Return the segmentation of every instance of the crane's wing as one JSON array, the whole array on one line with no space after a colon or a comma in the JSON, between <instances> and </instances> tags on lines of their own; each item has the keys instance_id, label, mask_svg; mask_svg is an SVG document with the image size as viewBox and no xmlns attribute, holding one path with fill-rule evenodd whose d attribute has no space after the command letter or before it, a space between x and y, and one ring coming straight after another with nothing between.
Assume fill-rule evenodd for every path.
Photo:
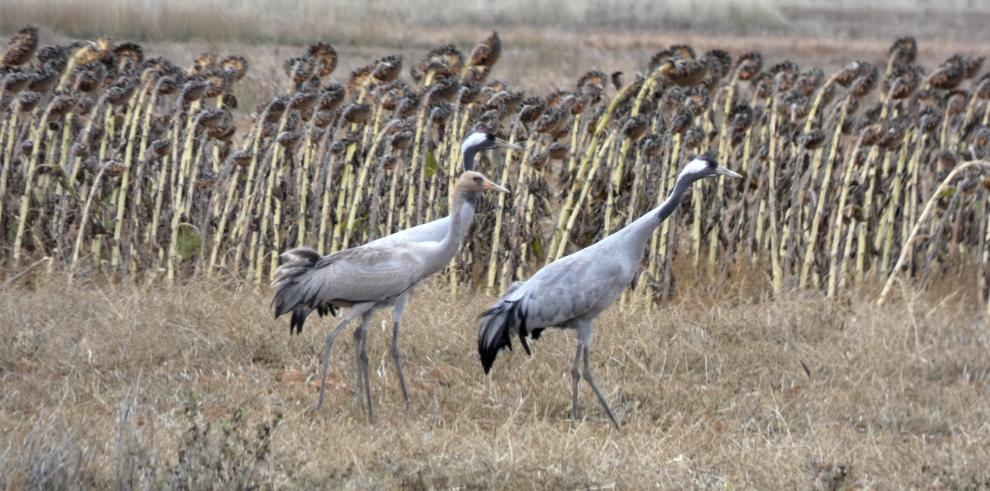
<instances>
[{"instance_id":1,"label":"crane's wing","mask_svg":"<svg viewBox=\"0 0 990 491\"><path fill-rule=\"evenodd\" d=\"M517 333L526 352L530 352L525 336L532 335L536 340L544 328L567 323L572 320L596 314L613 303L625 286L616 262L595 255L578 252L547 265L522 284L512 286L507 293L482 315L478 341L478 348L486 374L490 369L499 351L504 348L511 348L511 336Z\"/></svg>"},{"instance_id":2,"label":"crane's wing","mask_svg":"<svg viewBox=\"0 0 990 491\"><path fill-rule=\"evenodd\" d=\"M329 310L336 303L348 304L385 301L396 297L415 285L422 274L423 264L409 248L399 246L391 247L366 245L322 257L313 250L304 248L295 249L282 255L288 261L278 268L272 286L275 290L273 301L276 317L293 310L293 323L299 322L301 332L301 322L311 310ZM301 314L303 319L295 318Z\"/></svg>"}]
</instances>

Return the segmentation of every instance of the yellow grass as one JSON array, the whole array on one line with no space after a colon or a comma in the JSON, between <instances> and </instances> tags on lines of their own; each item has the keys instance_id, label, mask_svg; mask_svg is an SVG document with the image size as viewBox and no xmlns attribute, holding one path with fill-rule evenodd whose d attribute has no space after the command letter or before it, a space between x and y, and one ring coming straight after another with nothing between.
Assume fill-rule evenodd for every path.
<instances>
[{"instance_id":1,"label":"yellow grass","mask_svg":"<svg viewBox=\"0 0 990 491\"><path fill-rule=\"evenodd\" d=\"M375 318L369 344L378 423L369 427L355 399L351 337L343 335L335 348L329 402L318 415L306 412L316 401L315 375L322 338L334 321L311 319L303 335L290 338L286 319L271 319L268 292L257 294L230 284L193 283L168 291L99 286L67 287L58 275L48 280L29 276L0 291L0 428L0 487L54 484L110 487L157 472L157 484L211 470L187 465L193 454L231 468L251 467L260 485L283 488L677 488L692 487L773 488L910 487L977 488L990 486L990 396L990 335L969 298L957 293L899 296L887 308L874 307L875 290L831 303L816 294L795 294L782 300L745 299L741 292L755 289L741 283L723 292L683 290L677 302L652 313L640 308L612 309L600 318L591 351L597 376L625 428L614 432L587 386L581 388L581 421L569 419L569 366L575 342L570 332L547 331L528 360L521 350L500 356L490 378L483 375L475 353L476 317L493 299L480 296L454 302L423 287L408 309L401 343L413 404L405 411L388 355L387 316ZM256 425L273 420L278 412L284 418L274 431L270 451L255 463ZM235 444L225 453L216 450L225 430ZM213 448L195 439L211 423ZM173 474L181 447L187 466Z\"/></svg>"}]
</instances>

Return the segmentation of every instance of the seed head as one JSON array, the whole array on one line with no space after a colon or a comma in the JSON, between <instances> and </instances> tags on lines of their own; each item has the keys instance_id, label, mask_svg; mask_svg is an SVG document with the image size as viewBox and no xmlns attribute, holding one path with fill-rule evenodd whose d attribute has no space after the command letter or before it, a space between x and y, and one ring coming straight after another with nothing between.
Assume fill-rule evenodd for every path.
<instances>
[{"instance_id":1,"label":"seed head","mask_svg":"<svg viewBox=\"0 0 990 491\"><path fill-rule=\"evenodd\" d=\"M874 70L860 75L853 83L850 89L850 93L855 97L863 97L869 94L877 84L878 77L878 73L874 65Z\"/></svg>"},{"instance_id":2,"label":"seed head","mask_svg":"<svg viewBox=\"0 0 990 491\"><path fill-rule=\"evenodd\" d=\"M118 177L122 175L126 171L126 167L119 162L115 160L108 160L103 163L104 175L111 177Z\"/></svg>"},{"instance_id":3,"label":"seed head","mask_svg":"<svg viewBox=\"0 0 990 491\"><path fill-rule=\"evenodd\" d=\"M566 158L568 154L569 150L569 146L567 144L560 142L554 142L548 149L547 153L550 159L555 160L562 160Z\"/></svg>"},{"instance_id":4,"label":"seed head","mask_svg":"<svg viewBox=\"0 0 990 491\"><path fill-rule=\"evenodd\" d=\"M690 128L684 133L683 142L684 147L696 151L700 148L704 140L704 132L700 127L695 126Z\"/></svg>"},{"instance_id":5,"label":"seed head","mask_svg":"<svg viewBox=\"0 0 990 491\"><path fill-rule=\"evenodd\" d=\"M0 58L0 64L10 66L16 66L28 63L38 47L38 31L36 27L32 26L28 26L21 29L12 35L9 42L9 46Z\"/></svg>"},{"instance_id":6,"label":"seed head","mask_svg":"<svg viewBox=\"0 0 990 491\"><path fill-rule=\"evenodd\" d=\"M19 71L8 73L3 79L4 92L11 95L16 94L27 87L33 80L33 74L29 72Z\"/></svg>"},{"instance_id":7,"label":"seed head","mask_svg":"<svg viewBox=\"0 0 990 491\"><path fill-rule=\"evenodd\" d=\"M825 140L825 133L819 128L812 128L810 131L800 134L797 139L797 143L803 148L807 150L812 150L820 148L823 144Z\"/></svg>"},{"instance_id":8,"label":"seed head","mask_svg":"<svg viewBox=\"0 0 990 491\"><path fill-rule=\"evenodd\" d=\"M40 93L44 93L50 91L56 83L57 75L54 70L47 67L42 67L35 71L29 85L29 89Z\"/></svg>"},{"instance_id":9,"label":"seed head","mask_svg":"<svg viewBox=\"0 0 990 491\"><path fill-rule=\"evenodd\" d=\"M930 133L936 130L939 124L941 117L937 109L929 107L924 109L920 112L919 123L919 128L926 133Z\"/></svg>"},{"instance_id":10,"label":"seed head","mask_svg":"<svg viewBox=\"0 0 990 491\"><path fill-rule=\"evenodd\" d=\"M642 116L637 116L635 117L630 117L625 120L622 126L622 132L624 137L634 141L638 140L644 136L649 128L649 125L646 119Z\"/></svg>"},{"instance_id":11,"label":"seed head","mask_svg":"<svg viewBox=\"0 0 990 491\"><path fill-rule=\"evenodd\" d=\"M249 165L252 159L253 155L250 150L238 150L231 154L230 158L238 167L245 168Z\"/></svg>"},{"instance_id":12,"label":"seed head","mask_svg":"<svg viewBox=\"0 0 990 491\"><path fill-rule=\"evenodd\" d=\"M143 48L138 44L131 42L124 42L114 47L112 51L119 67L129 66L137 66L141 64L144 58Z\"/></svg>"},{"instance_id":13,"label":"seed head","mask_svg":"<svg viewBox=\"0 0 990 491\"><path fill-rule=\"evenodd\" d=\"M561 107L554 107L544 112L534 125L534 130L539 133L546 133L553 134L559 132L562 128L566 127L567 120L569 116L569 110Z\"/></svg>"},{"instance_id":14,"label":"seed head","mask_svg":"<svg viewBox=\"0 0 990 491\"><path fill-rule=\"evenodd\" d=\"M373 63L373 68L371 74L374 79L379 82L385 83L394 81L398 77L401 72L402 64L402 59L401 55L390 55L382 58Z\"/></svg>"},{"instance_id":15,"label":"seed head","mask_svg":"<svg viewBox=\"0 0 990 491\"><path fill-rule=\"evenodd\" d=\"M451 116L453 111L449 103L443 101L439 101L430 108L430 113L431 124L436 125L442 125Z\"/></svg>"},{"instance_id":16,"label":"seed head","mask_svg":"<svg viewBox=\"0 0 990 491\"><path fill-rule=\"evenodd\" d=\"M195 58L192 66L187 70L187 74L191 76L203 74L217 68L217 56L215 53L205 52L199 55Z\"/></svg>"},{"instance_id":17,"label":"seed head","mask_svg":"<svg viewBox=\"0 0 990 491\"><path fill-rule=\"evenodd\" d=\"M59 94L52 98L47 110L48 122L55 121L71 111L75 104L75 99L71 96L63 94Z\"/></svg>"},{"instance_id":18,"label":"seed head","mask_svg":"<svg viewBox=\"0 0 990 491\"><path fill-rule=\"evenodd\" d=\"M969 79L974 77L977 75L981 68L986 57L980 56L968 56L964 58L965 70L965 78Z\"/></svg>"},{"instance_id":19,"label":"seed head","mask_svg":"<svg viewBox=\"0 0 990 491\"><path fill-rule=\"evenodd\" d=\"M895 67L891 72L891 76L884 80L883 88L893 99L904 99L912 95L921 83L922 75L920 68L915 65L906 64Z\"/></svg>"},{"instance_id":20,"label":"seed head","mask_svg":"<svg viewBox=\"0 0 990 491\"><path fill-rule=\"evenodd\" d=\"M732 64L732 59L728 52L720 49L715 49L707 51L702 58L702 62L706 65L709 75L716 80L723 78L729 71Z\"/></svg>"},{"instance_id":21,"label":"seed head","mask_svg":"<svg viewBox=\"0 0 990 491\"><path fill-rule=\"evenodd\" d=\"M158 94L165 95L169 95L175 93L178 89L179 84L177 82L175 78L168 76L164 76L159 79L156 85L156 89Z\"/></svg>"},{"instance_id":22,"label":"seed head","mask_svg":"<svg viewBox=\"0 0 990 491\"><path fill-rule=\"evenodd\" d=\"M523 100L519 115L519 120L524 123L530 123L538 119L546 109L546 102L542 97L536 96L532 96Z\"/></svg>"},{"instance_id":23,"label":"seed head","mask_svg":"<svg viewBox=\"0 0 990 491\"><path fill-rule=\"evenodd\" d=\"M298 131L284 131L278 135L277 139L277 143L288 150L288 151L292 151L297 145L301 139L302 133Z\"/></svg>"},{"instance_id":24,"label":"seed head","mask_svg":"<svg viewBox=\"0 0 990 491\"><path fill-rule=\"evenodd\" d=\"M235 110L238 108L239 104L237 97L230 93L226 93L221 96L221 107L230 110Z\"/></svg>"},{"instance_id":25,"label":"seed head","mask_svg":"<svg viewBox=\"0 0 990 491\"><path fill-rule=\"evenodd\" d=\"M470 105L471 104L484 102L481 93L480 86L477 84L472 82L468 82L460 86L458 97L458 103L462 106Z\"/></svg>"},{"instance_id":26,"label":"seed head","mask_svg":"<svg viewBox=\"0 0 990 491\"><path fill-rule=\"evenodd\" d=\"M473 49L468 62L468 67L485 67L490 68L497 62L501 54L501 42L497 32L493 31L488 37L483 40Z\"/></svg>"},{"instance_id":27,"label":"seed head","mask_svg":"<svg viewBox=\"0 0 990 491\"><path fill-rule=\"evenodd\" d=\"M319 42L308 47L307 54L315 60L316 66L316 74L322 78L328 77L336 68L338 60L338 56L336 51L330 44L323 42Z\"/></svg>"},{"instance_id":28,"label":"seed head","mask_svg":"<svg viewBox=\"0 0 990 491\"><path fill-rule=\"evenodd\" d=\"M230 55L223 58L220 62L220 69L231 77L232 82L241 80L246 73L249 66L247 61L243 56L235 55Z\"/></svg>"},{"instance_id":29,"label":"seed head","mask_svg":"<svg viewBox=\"0 0 990 491\"><path fill-rule=\"evenodd\" d=\"M671 120L670 128L672 133L684 133L691 125L695 114L686 108L680 108Z\"/></svg>"},{"instance_id":30,"label":"seed head","mask_svg":"<svg viewBox=\"0 0 990 491\"><path fill-rule=\"evenodd\" d=\"M399 117L405 118L413 116L418 108L420 100L418 94L414 94L401 99L395 110L395 114Z\"/></svg>"},{"instance_id":31,"label":"seed head","mask_svg":"<svg viewBox=\"0 0 990 491\"><path fill-rule=\"evenodd\" d=\"M315 59L309 56L290 57L282 66L286 74L292 80L293 84L297 86L305 82L313 76L316 68Z\"/></svg>"},{"instance_id":32,"label":"seed head","mask_svg":"<svg viewBox=\"0 0 990 491\"><path fill-rule=\"evenodd\" d=\"M159 139L152 141L148 148L149 154L157 158L161 158L167 155L169 151L169 142L164 139Z\"/></svg>"},{"instance_id":33,"label":"seed head","mask_svg":"<svg viewBox=\"0 0 990 491\"><path fill-rule=\"evenodd\" d=\"M19 111L24 112L29 112L33 110L41 100L41 95L36 92L30 91L25 91L20 94L17 99L17 106Z\"/></svg>"},{"instance_id":34,"label":"seed head","mask_svg":"<svg viewBox=\"0 0 990 491\"><path fill-rule=\"evenodd\" d=\"M362 88L366 86L371 80L371 72L375 65L366 65L358 68L352 71L347 83L347 91L353 93L357 93Z\"/></svg>"},{"instance_id":35,"label":"seed head","mask_svg":"<svg viewBox=\"0 0 990 491\"><path fill-rule=\"evenodd\" d=\"M704 63L694 60L684 60L672 59L665 62L659 69L661 74L674 83L681 86L687 86L700 84L704 79L707 72L707 67Z\"/></svg>"},{"instance_id":36,"label":"seed head","mask_svg":"<svg viewBox=\"0 0 990 491\"><path fill-rule=\"evenodd\" d=\"M965 109L968 98L967 93L962 90L955 90L950 93L946 100L946 110L950 116L961 113Z\"/></svg>"},{"instance_id":37,"label":"seed head","mask_svg":"<svg viewBox=\"0 0 990 491\"><path fill-rule=\"evenodd\" d=\"M990 73L987 73L980 78L974 93L975 96L981 99L990 99Z\"/></svg>"},{"instance_id":38,"label":"seed head","mask_svg":"<svg viewBox=\"0 0 990 491\"><path fill-rule=\"evenodd\" d=\"M311 120L314 127L321 128L325 128L329 126L333 123L335 114L333 111L325 111L317 110L313 115Z\"/></svg>"},{"instance_id":39,"label":"seed head","mask_svg":"<svg viewBox=\"0 0 990 491\"><path fill-rule=\"evenodd\" d=\"M70 49L66 46L45 46L38 50L37 58L40 63L51 68L57 73L61 74L66 69L69 57L71 53Z\"/></svg>"},{"instance_id":40,"label":"seed head","mask_svg":"<svg viewBox=\"0 0 990 491\"><path fill-rule=\"evenodd\" d=\"M293 94L289 100L288 107L291 110L305 112L310 110L314 106L319 96L315 93L309 92L298 92Z\"/></svg>"},{"instance_id":41,"label":"seed head","mask_svg":"<svg viewBox=\"0 0 990 491\"><path fill-rule=\"evenodd\" d=\"M883 127L879 124L872 124L865 127L861 132L860 137L861 145L865 147L873 146L874 145L881 141L883 134Z\"/></svg>"},{"instance_id":42,"label":"seed head","mask_svg":"<svg viewBox=\"0 0 990 491\"><path fill-rule=\"evenodd\" d=\"M645 138L640 141L640 150L645 156L653 158L660 156L663 149L663 139L662 135L656 133L645 137Z\"/></svg>"},{"instance_id":43,"label":"seed head","mask_svg":"<svg viewBox=\"0 0 990 491\"><path fill-rule=\"evenodd\" d=\"M82 45L77 55L77 63L81 66L87 65L91 63L98 62L109 67L112 66L113 56L113 43L109 38L100 36L95 40Z\"/></svg>"},{"instance_id":44,"label":"seed head","mask_svg":"<svg viewBox=\"0 0 990 491\"><path fill-rule=\"evenodd\" d=\"M917 41L912 37L902 37L895 41L889 50L888 59L892 65L900 65L914 63L917 56Z\"/></svg>"},{"instance_id":45,"label":"seed head","mask_svg":"<svg viewBox=\"0 0 990 491\"><path fill-rule=\"evenodd\" d=\"M729 113L730 121L730 127L735 131L743 131L751 126L753 119L753 112L750 106L746 104L734 104Z\"/></svg>"},{"instance_id":46,"label":"seed head","mask_svg":"<svg viewBox=\"0 0 990 491\"><path fill-rule=\"evenodd\" d=\"M371 114L371 107L367 104L352 103L343 109L342 116L344 120L350 123L363 123L367 121Z\"/></svg>"},{"instance_id":47,"label":"seed head","mask_svg":"<svg viewBox=\"0 0 990 491\"><path fill-rule=\"evenodd\" d=\"M398 132L392 135L391 140L391 146L396 149L403 150L409 149L412 145L414 135L412 131L407 130Z\"/></svg>"},{"instance_id":48,"label":"seed head","mask_svg":"<svg viewBox=\"0 0 990 491\"><path fill-rule=\"evenodd\" d=\"M463 67L465 55L452 44L446 44L433 49L415 66L411 68L411 76L415 81L420 82L426 73L433 72L436 78L444 78L460 73Z\"/></svg>"},{"instance_id":49,"label":"seed head","mask_svg":"<svg viewBox=\"0 0 990 491\"><path fill-rule=\"evenodd\" d=\"M767 72L761 72L752 80L755 96L760 99L767 99L773 94L773 76Z\"/></svg>"},{"instance_id":50,"label":"seed head","mask_svg":"<svg viewBox=\"0 0 990 491\"><path fill-rule=\"evenodd\" d=\"M94 102L92 98L81 94L76 96L76 103L74 113L80 116L85 116L89 114L94 106Z\"/></svg>"},{"instance_id":51,"label":"seed head","mask_svg":"<svg viewBox=\"0 0 990 491\"><path fill-rule=\"evenodd\" d=\"M339 106L346 96L346 89L342 85L334 83L329 85L320 92L317 104L318 109L324 111L331 111Z\"/></svg>"},{"instance_id":52,"label":"seed head","mask_svg":"<svg viewBox=\"0 0 990 491\"><path fill-rule=\"evenodd\" d=\"M762 68L763 61L763 57L761 53L755 51L751 51L741 55L737 61L735 69L736 74L739 80L751 80L759 74Z\"/></svg>"},{"instance_id":53,"label":"seed head","mask_svg":"<svg viewBox=\"0 0 990 491\"><path fill-rule=\"evenodd\" d=\"M194 79L187 82L182 88L181 98L184 103L190 103L200 99L206 94L207 84L201 80Z\"/></svg>"}]
</instances>

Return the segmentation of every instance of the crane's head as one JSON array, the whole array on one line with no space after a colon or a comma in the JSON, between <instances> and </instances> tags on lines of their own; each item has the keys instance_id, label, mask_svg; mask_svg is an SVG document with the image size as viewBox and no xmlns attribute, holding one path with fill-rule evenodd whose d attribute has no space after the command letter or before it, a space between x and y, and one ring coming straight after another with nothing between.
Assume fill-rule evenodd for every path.
<instances>
[{"instance_id":1,"label":"crane's head","mask_svg":"<svg viewBox=\"0 0 990 491\"><path fill-rule=\"evenodd\" d=\"M462 143L461 149L465 170L472 170L474 161L473 156L477 153L481 151L501 148L519 151L523 150L519 146L506 142L496 136L494 132L490 131L483 127L479 126L466 136Z\"/></svg>"},{"instance_id":2,"label":"crane's head","mask_svg":"<svg viewBox=\"0 0 990 491\"><path fill-rule=\"evenodd\" d=\"M741 175L725 167L718 165L714 158L709 155L702 154L697 156L682 169L677 179L686 179L691 182L705 178L721 175L736 178L741 178Z\"/></svg>"},{"instance_id":3,"label":"crane's head","mask_svg":"<svg viewBox=\"0 0 990 491\"><path fill-rule=\"evenodd\" d=\"M465 171L458 180L455 186L458 193L478 193L486 191L496 191L505 193L509 193L509 190L488 180L485 176L480 173L473 171Z\"/></svg>"}]
</instances>

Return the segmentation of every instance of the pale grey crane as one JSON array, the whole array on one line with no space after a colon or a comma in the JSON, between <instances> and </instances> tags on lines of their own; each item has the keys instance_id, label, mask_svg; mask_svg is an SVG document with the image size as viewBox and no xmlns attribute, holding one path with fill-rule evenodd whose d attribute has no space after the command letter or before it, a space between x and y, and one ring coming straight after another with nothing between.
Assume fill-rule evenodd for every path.
<instances>
[{"instance_id":1,"label":"pale grey crane","mask_svg":"<svg viewBox=\"0 0 990 491\"><path fill-rule=\"evenodd\" d=\"M288 312L293 312L292 324L296 323L298 310L327 312L334 308L349 307L349 311L335 329L326 336L320 375L320 394L317 409L321 408L325 399L326 379L332 346L336 337L355 317L362 316L362 321L354 336L359 385L358 392L363 391L369 420L373 421L366 348L367 328L375 310L405 302L410 291L422 281L443 268L457 253L472 216L462 213L468 203L475 199L475 193L491 190L508 193L507 189L493 183L480 173L469 171L462 174L451 191L455 194L454 205L450 212L447 230L441 240L422 242L398 241L388 244L367 244L324 256L309 248L297 248L283 254L284 263L275 272L273 304L276 318ZM301 331L304 314L297 325Z\"/></svg>"},{"instance_id":2,"label":"pale grey crane","mask_svg":"<svg viewBox=\"0 0 990 491\"><path fill-rule=\"evenodd\" d=\"M526 353L531 354L526 337L537 339L545 328L554 327L577 330L578 345L571 372L572 382L572 418L577 419L577 404L579 381L582 374L617 429L619 424L593 377L589 361L589 347L592 337L592 325L595 317L615 302L625 288L630 285L639 269L645 245L655 229L672 214L693 182L704 178L720 175L739 178L739 174L719 165L710 156L699 156L692 160L679 174L672 191L663 203L627 226L590 246L545 266L524 282L517 282L489 309L482 314L477 347L485 373L489 373L499 351L507 347L511 349L511 336L518 335ZM579 371L582 354L584 358L583 372Z\"/></svg>"},{"instance_id":3,"label":"pale grey crane","mask_svg":"<svg viewBox=\"0 0 990 491\"><path fill-rule=\"evenodd\" d=\"M497 149L511 149L517 151L522 150L519 146L505 142L484 126L478 125L462 140L461 153L463 171L474 171L476 155L483 151ZM437 242L443 239L450 227L450 215L397 232L370 242L365 245L389 245L401 242ZM397 372L405 404L409 405L409 396L401 364L398 342L400 323L410 291L404 296L394 301L392 310L393 332L390 352ZM304 305L298 305L292 312L290 323L290 335L301 333L306 318L314 310ZM469 224L473 217L476 203L474 199L468 199L461 210L462 221ZM320 317L329 314L336 316L338 308L331 304L316 308ZM463 227L458 238L462 241L469 227Z\"/></svg>"}]
</instances>

